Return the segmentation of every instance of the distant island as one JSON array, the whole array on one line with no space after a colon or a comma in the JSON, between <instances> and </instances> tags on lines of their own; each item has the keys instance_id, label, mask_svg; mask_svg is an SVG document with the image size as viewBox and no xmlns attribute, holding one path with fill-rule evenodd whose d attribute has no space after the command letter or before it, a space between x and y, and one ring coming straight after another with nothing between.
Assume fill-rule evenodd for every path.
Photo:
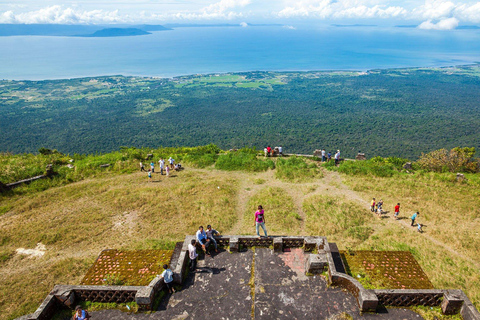
<instances>
[{"instance_id":1,"label":"distant island","mask_svg":"<svg viewBox=\"0 0 480 320\"><path fill-rule=\"evenodd\" d=\"M128 36L132 36L147 35L152 33L136 28L106 28L94 32L93 34L83 35L78 35L81 37L113 37Z\"/></svg>"},{"instance_id":2,"label":"distant island","mask_svg":"<svg viewBox=\"0 0 480 320\"><path fill-rule=\"evenodd\" d=\"M56 36L79 37L110 37L147 35L154 31L161 31L170 30L172 29L159 25L115 25L115 27L104 25L88 25L36 24L0 24L0 36Z\"/></svg>"}]
</instances>

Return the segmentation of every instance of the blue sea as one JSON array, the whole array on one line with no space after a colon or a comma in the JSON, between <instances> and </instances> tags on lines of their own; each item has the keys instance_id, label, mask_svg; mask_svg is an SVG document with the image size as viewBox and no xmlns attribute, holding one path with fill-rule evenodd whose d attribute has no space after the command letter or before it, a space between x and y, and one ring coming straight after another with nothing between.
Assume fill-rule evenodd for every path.
<instances>
[{"instance_id":1,"label":"blue sea","mask_svg":"<svg viewBox=\"0 0 480 320\"><path fill-rule=\"evenodd\" d=\"M480 30L473 29L444 31L421 30L413 28L352 26L348 27L326 26L290 28L279 26L249 26L245 27L186 27L165 31L154 32L150 35L128 37L94 38L35 36L22 36L0 37L0 79L27 80L56 79L108 75L124 75L170 77L179 75L262 70L273 71L344 70L362 70L407 67L431 67L470 64L480 61Z\"/></svg>"}]
</instances>

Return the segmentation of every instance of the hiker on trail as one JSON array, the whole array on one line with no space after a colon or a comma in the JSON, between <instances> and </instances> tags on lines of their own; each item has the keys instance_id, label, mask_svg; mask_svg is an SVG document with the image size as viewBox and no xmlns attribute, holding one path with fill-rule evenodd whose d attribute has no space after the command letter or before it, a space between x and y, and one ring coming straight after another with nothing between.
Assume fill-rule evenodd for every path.
<instances>
[{"instance_id":1,"label":"hiker on trail","mask_svg":"<svg viewBox=\"0 0 480 320\"><path fill-rule=\"evenodd\" d=\"M174 169L174 165L175 161L171 156L168 161L169 161L170 167L172 169Z\"/></svg>"},{"instance_id":2,"label":"hiker on trail","mask_svg":"<svg viewBox=\"0 0 480 320\"><path fill-rule=\"evenodd\" d=\"M415 220L419 214L419 212L417 212L413 214L411 218L412 222L411 221L411 226L414 226Z\"/></svg>"},{"instance_id":3,"label":"hiker on trail","mask_svg":"<svg viewBox=\"0 0 480 320\"><path fill-rule=\"evenodd\" d=\"M375 204L376 206L375 198L373 198L371 202L371 212L375 212Z\"/></svg>"},{"instance_id":4,"label":"hiker on trail","mask_svg":"<svg viewBox=\"0 0 480 320\"><path fill-rule=\"evenodd\" d=\"M213 243L215 248L215 252L218 252L218 248L217 243L214 237L220 234L217 230L213 229L212 229L211 225L207 225L206 234L208 239Z\"/></svg>"},{"instance_id":5,"label":"hiker on trail","mask_svg":"<svg viewBox=\"0 0 480 320\"><path fill-rule=\"evenodd\" d=\"M267 155L270 156L271 154L272 148L269 146L267 146Z\"/></svg>"},{"instance_id":6,"label":"hiker on trail","mask_svg":"<svg viewBox=\"0 0 480 320\"><path fill-rule=\"evenodd\" d=\"M85 309L84 311L80 305L77 305L75 309L75 313L73 317L73 320L81 320L90 319L91 317Z\"/></svg>"},{"instance_id":7,"label":"hiker on trail","mask_svg":"<svg viewBox=\"0 0 480 320\"><path fill-rule=\"evenodd\" d=\"M160 277L162 277L169 293L174 293L175 291L174 287L173 286L173 272L170 268L169 270L167 263L163 265L164 270Z\"/></svg>"},{"instance_id":8,"label":"hiker on trail","mask_svg":"<svg viewBox=\"0 0 480 320\"><path fill-rule=\"evenodd\" d=\"M161 175L163 175L163 173L165 166L165 161L162 157L159 161L160 171Z\"/></svg>"},{"instance_id":9,"label":"hiker on trail","mask_svg":"<svg viewBox=\"0 0 480 320\"><path fill-rule=\"evenodd\" d=\"M166 171L166 176L169 176L170 171L170 167L167 165L165 169Z\"/></svg>"},{"instance_id":10,"label":"hiker on trail","mask_svg":"<svg viewBox=\"0 0 480 320\"><path fill-rule=\"evenodd\" d=\"M396 203L398 204L394 207L394 217L397 221L398 219L398 218L400 210L400 203Z\"/></svg>"},{"instance_id":11,"label":"hiker on trail","mask_svg":"<svg viewBox=\"0 0 480 320\"><path fill-rule=\"evenodd\" d=\"M196 268L197 259L198 255L196 252L196 240L194 239L192 239L190 245L189 243L188 247L190 262L190 271L194 271Z\"/></svg>"},{"instance_id":12,"label":"hiker on trail","mask_svg":"<svg viewBox=\"0 0 480 320\"><path fill-rule=\"evenodd\" d=\"M338 151L336 152L334 158L335 156L335 165L337 166L339 164L340 158L340 150L336 150Z\"/></svg>"},{"instance_id":13,"label":"hiker on trail","mask_svg":"<svg viewBox=\"0 0 480 320\"><path fill-rule=\"evenodd\" d=\"M153 161L150 163L152 173L154 173L155 165Z\"/></svg>"},{"instance_id":14,"label":"hiker on trail","mask_svg":"<svg viewBox=\"0 0 480 320\"><path fill-rule=\"evenodd\" d=\"M423 233L422 226L424 225L417 223L417 230L419 233Z\"/></svg>"},{"instance_id":15,"label":"hiker on trail","mask_svg":"<svg viewBox=\"0 0 480 320\"><path fill-rule=\"evenodd\" d=\"M202 247L203 251L208 255L207 247L208 247L210 240L208 239L206 234L203 228L203 226L200 226L198 231L196 233L196 238L198 242Z\"/></svg>"},{"instance_id":16,"label":"hiker on trail","mask_svg":"<svg viewBox=\"0 0 480 320\"><path fill-rule=\"evenodd\" d=\"M331 159L331 154L332 156L331 152L328 152L327 156L327 160L330 161Z\"/></svg>"},{"instance_id":17,"label":"hiker on trail","mask_svg":"<svg viewBox=\"0 0 480 320\"><path fill-rule=\"evenodd\" d=\"M258 209L255 213L255 220L256 232L259 238L261 238L260 234L259 233L259 227L261 226L264 232L266 238L267 236L268 238L267 231L267 230L265 226L265 222L264 211L262 205L260 205L259 204Z\"/></svg>"},{"instance_id":18,"label":"hiker on trail","mask_svg":"<svg viewBox=\"0 0 480 320\"><path fill-rule=\"evenodd\" d=\"M149 182L153 181L151 180L152 178L152 174L151 170L148 170L148 176L149 180L148 178Z\"/></svg>"},{"instance_id":19,"label":"hiker on trail","mask_svg":"<svg viewBox=\"0 0 480 320\"><path fill-rule=\"evenodd\" d=\"M141 161L140 164L140 168L141 172L144 171L146 171L143 163Z\"/></svg>"},{"instance_id":20,"label":"hiker on trail","mask_svg":"<svg viewBox=\"0 0 480 320\"><path fill-rule=\"evenodd\" d=\"M321 150L322 162L325 162L326 160L326 153L325 149L323 149Z\"/></svg>"},{"instance_id":21,"label":"hiker on trail","mask_svg":"<svg viewBox=\"0 0 480 320\"><path fill-rule=\"evenodd\" d=\"M264 156L267 157L268 155L268 151L266 146L264 149Z\"/></svg>"},{"instance_id":22,"label":"hiker on trail","mask_svg":"<svg viewBox=\"0 0 480 320\"><path fill-rule=\"evenodd\" d=\"M383 200L380 200L377 204L377 214L380 215L382 214Z\"/></svg>"},{"instance_id":23,"label":"hiker on trail","mask_svg":"<svg viewBox=\"0 0 480 320\"><path fill-rule=\"evenodd\" d=\"M283 150L282 146L279 146L278 149L279 156L282 157L283 155Z\"/></svg>"}]
</instances>

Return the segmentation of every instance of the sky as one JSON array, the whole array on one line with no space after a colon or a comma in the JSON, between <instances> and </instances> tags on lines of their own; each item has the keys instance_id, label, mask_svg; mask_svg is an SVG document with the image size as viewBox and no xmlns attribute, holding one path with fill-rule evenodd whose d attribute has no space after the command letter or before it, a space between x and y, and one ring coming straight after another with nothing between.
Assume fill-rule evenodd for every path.
<instances>
[{"instance_id":1,"label":"sky","mask_svg":"<svg viewBox=\"0 0 480 320\"><path fill-rule=\"evenodd\" d=\"M388 25L393 23L397 24L416 25L421 29L442 30L450 30L462 25L473 25L480 24L480 1L432 0L419 1L413 0L398 1L380 0L121 0L0 0L0 23L15 24L21 23L64 24L135 24L144 23L155 24L178 23L236 23L246 26L250 23L278 23L287 25L293 28L297 24L327 23Z\"/></svg>"}]
</instances>

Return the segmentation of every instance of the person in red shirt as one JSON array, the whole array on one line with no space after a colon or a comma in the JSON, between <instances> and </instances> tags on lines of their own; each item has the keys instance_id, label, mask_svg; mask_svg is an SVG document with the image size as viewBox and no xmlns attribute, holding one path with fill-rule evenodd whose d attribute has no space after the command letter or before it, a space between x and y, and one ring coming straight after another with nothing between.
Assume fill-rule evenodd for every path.
<instances>
[{"instance_id":1,"label":"person in red shirt","mask_svg":"<svg viewBox=\"0 0 480 320\"><path fill-rule=\"evenodd\" d=\"M398 217L400 209L400 203L397 203L397 204L394 209L394 216L397 221L398 219Z\"/></svg>"},{"instance_id":2,"label":"person in red shirt","mask_svg":"<svg viewBox=\"0 0 480 320\"><path fill-rule=\"evenodd\" d=\"M271 154L272 149L271 148L269 145L267 148L267 155L270 156Z\"/></svg>"}]
</instances>

